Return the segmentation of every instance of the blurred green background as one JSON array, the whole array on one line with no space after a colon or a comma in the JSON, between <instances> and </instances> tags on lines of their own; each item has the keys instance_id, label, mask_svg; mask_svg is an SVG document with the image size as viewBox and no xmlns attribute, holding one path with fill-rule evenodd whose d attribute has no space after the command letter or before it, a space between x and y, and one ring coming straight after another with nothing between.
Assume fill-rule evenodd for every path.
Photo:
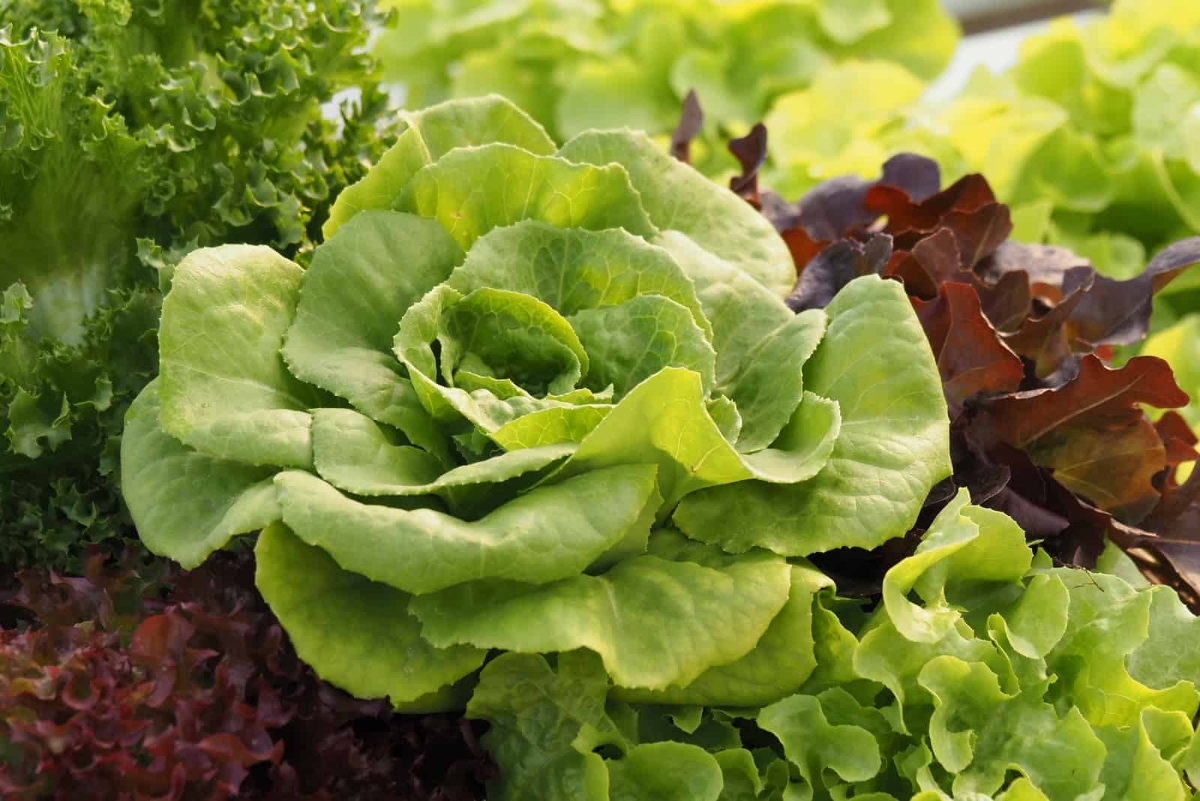
<instances>
[{"instance_id":1,"label":"blurred green background","mask_svg":"<svg viewBox=\"0 0 1200 801\"><path fill-rule=\"evenodd\" d=\"M946 181L981 171L1013 211L1017 239L1063 245L1088 258L1106 275L1126 279L1141 271L1149 257L1172 241L1200 233L1200 3L1195 0L1117 0L1111 4L1042 0L696 0L383 0L392 13L388 29L374 44L398 100L409 107L492 91L512 96L561 140L587 127L627 126L648 129L667 144L688 90L695 90L706 115L691 152L696 167L722 182L739 171L724 145L762 119L769 130L769 157L761 181L790 200L830 177L852 173L874 178L889 155L907 149L938 159ZM1170 359L1185 390L1196 397L1200 386L1200 271L1193 271L1169 285L1156 302L1153 332L1143 351ZM1200 408L1195 403L1184 412L1193 425L1200 424Z\"/></svg>"}]
</instances>

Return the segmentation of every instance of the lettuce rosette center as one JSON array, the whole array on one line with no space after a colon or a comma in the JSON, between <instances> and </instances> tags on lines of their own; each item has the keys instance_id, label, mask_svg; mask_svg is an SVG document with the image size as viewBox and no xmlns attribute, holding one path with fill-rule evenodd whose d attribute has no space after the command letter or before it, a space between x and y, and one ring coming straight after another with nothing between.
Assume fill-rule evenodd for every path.
<instances>
[{"instance_id":1,"label":"lettuce rosette center","mask_svg":"<svg viewBox=\"0 0 1200 801\"><path fill-rule=\"evenodd\" d=\"M506 101L495 97L449 103L405 116L404 132L365 179L341 194L307 271L266 248L232 246L196 251L178 266L163 305L160 374L131 407L122 446L123 492L145 544L191 568L239 535L256 534L257 584L302 656L323 677L360 696L388 696L401 709L461 707L488 652L591 652L624 699L653 704L763 705L786 697L813 671L812 599L831 584L802 557L839 547L873 547L910 529L931 487L950 473L946 408L934 359L901 285L872 277L853 282L825 309L793 315L783 301L795 280L788 248L753 208L630 131L586 132L559 149L538 125Z\"/></svg>"}]
</instances>

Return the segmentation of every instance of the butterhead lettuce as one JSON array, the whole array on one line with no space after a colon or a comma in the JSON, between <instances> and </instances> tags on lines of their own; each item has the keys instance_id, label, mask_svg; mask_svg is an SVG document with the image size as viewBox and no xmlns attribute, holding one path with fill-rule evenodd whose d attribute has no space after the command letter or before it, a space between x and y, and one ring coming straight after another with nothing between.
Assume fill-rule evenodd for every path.
<instances>
[{"instance_id":1,"label":"butterhead lettuce","mask_svg":"<svg viewBox=\"0 0 1200 801\"><path fill-rule=\"evenodd\" d=\"M947 413L931 352L901 285L872 277L854 282L827 308L795 316L782 301L795 280L788 248L756 210L631 131L586 131L558 148L538 124L505 100L492 97L444 104L406 115L404 131L372 171L340 196L307 270L265 247L229 246L197 250L177 267L162 313L160 375L132 404L122 444L123 493L149 549L193 567L238 535L257 532L258 585L301 654L322 676L354 693L418 709L454 706L491 649L528 654L589 653L624 699L661 704L763 705L793 692L814 668L812 597L830 584L803 556L843 546L873 547L910 529L930 488L950 473ZM625 782L654 756L627 763Z\"/></svg>"}]
</instances>

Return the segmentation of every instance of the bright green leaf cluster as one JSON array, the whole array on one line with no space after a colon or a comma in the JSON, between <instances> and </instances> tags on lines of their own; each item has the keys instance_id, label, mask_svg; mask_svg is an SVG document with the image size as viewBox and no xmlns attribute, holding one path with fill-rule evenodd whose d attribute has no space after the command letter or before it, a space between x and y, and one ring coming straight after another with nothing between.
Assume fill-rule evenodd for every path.
<instances>
[{"instance_id":1,"label":"bright green leaf cluster","mask_svg":"<svg viewBox=\"0 0 1200 801\"><path fill-rule=\"evenodd\" d=\"M728 171L735 165L721 146L729 135L740 135L766 114L780 95L803 88L822 77L831 65L851 58L881 59L900 65L904 73L931 80L949 62L958 38L958 27L936 0L760 0L747 2L720 0L387 0L382 6L395 10L388 30L375 47L393 79L405 87L408 107L419 107L446 99L496 92L512 99L528 111L556 137L568 138L589 129L627 125L659 135L669 134L679 120L681 103L690 89L697 91L708 123L692 154L694 162L709 175ZM880 87L855 87L851 97L879 94Z\"/></svg>"},{"instance_id":2,"label":"bright green leaf cluster","mask_svg":"<svg viewBox=\"0 0 1200 801\"><path fill-rule=\"evenodd\" d=\"M950 473L947 413L933 356L901 285L871 276L851 283L826 310L795 315L783 304L794 274L787 246L753 208L631 131L587 131L558 149L537 123L496 96L444 104L404 116L404 130L373 171L339 197L307 271L266 247L228 246L196 250L176 268L162 311L160 375L130 408L121 450L125 497L145 544L191 568L239 534L257 532L258 585L301 655L321 676L361 696L388 696L401 708L428 709L458 705L490 649L531 655L585 651L595 673L580 679L651 704L762 706L793 693L815 668L812 597L831 583L801 556L841 547L872 548L910 529L931 487ZM598 781L617 795L650 792L640 774L663 759L693 759L682 745L650 748ZM679 793L721 776L704 758L680 771ZM596 761L581 754L568 770L587 772ZM601 709L588 736L607 737Z\"/></svg>"},{"instance_id":3,"label":"bright green leaf cluster","mask_svg":"<svg viewBox=\"0 0 1200 801\"><path fill-rule=\"evenodd\" d=\"M70 566L87 542L100 541L129 529L115 489L121 417L131 400L157 370L156 341L160 275L184 252L197 246L233 241L267 243L294 254L309 249L333 195L362 176L362 159L375 153L374 116L383 108L364 49L371 15L360 0L242 0L136 3L113 0L0 0L0 435L0 564ZM362 109L336 122L324 118L321 105L354 84L362 88Z\"/></svg>"},{"instance_id":4,"label":"bright green leaf cluster","mask_svg":"<svg viewBox=\"0 0 1200 801\"><path fill-rule=\"evenodd\" d=\"M503 771L490 797L501 799L702 799L706 801L842 799L941 801L1067 801L1111 799L1185 801L1200 769L1200 740L1193 728L1199 694L1200 654L1180 644L1197 640L1200 624L1166 587L1135 590L1118 577L1050 566L1049 558L1031 553L1019 528L1003 514L969 505L965 489L934 521L915 553L892 568L885 578L884 601L870 616L835 595L827 581L808 584L794 638L815 637L815 660L800 656L776 667L803 681L797 691L767 705L701 706L686 698L655 699L610 686L599 659L582 649L552 657L510 652L484 667L467 715L489 719L492 727L484 741Z\"/></svg>"}]
</instances>

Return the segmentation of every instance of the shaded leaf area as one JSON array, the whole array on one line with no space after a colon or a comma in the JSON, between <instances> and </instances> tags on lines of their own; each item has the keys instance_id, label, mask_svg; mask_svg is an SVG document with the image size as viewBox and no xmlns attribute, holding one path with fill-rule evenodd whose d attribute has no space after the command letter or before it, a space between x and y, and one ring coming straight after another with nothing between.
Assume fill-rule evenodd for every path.
<instances>
[{"instance_id":1,"label":"shaded leaf area","mask_svg":"<svg viewBox=\"0 0 1200 801\"><path fill-rule=\"evenodd\" d=\"M458 801L483 798L483 784L495 771L476 739L487 726L461 721L454 715L395 715L385 700L360 701L318 679L297 657L283 630L254 587L254 563L248 551L217 553L197 570L182 572L128 553L116 562L92 548L80 578L30 570L20 573L17 587L0 596L0 662L0 795L7 799L255 799L319 801L350 798Z\"/></svg>"},{"instance_id":2,"label":"shaded leaf area","mask_svg":"<svg viewBox=\"0 0 1200 801\"><path fill-rule=\"evenodd\" d=\"M997 201L985 178L970 174L942 190L936 162L906 153L886 162L881 179L838 178L818 186L794 205L766 192L762 207L788 243L798 270L797 284L787 303L796 311L823 308L840 289L858 276L875 273L903 283L934 351L951 415L954 476L930 494L925 517L937 511L957 486L969 488L973 501L1007 513L1064 564L1093 567L1108 540L1121 545L1150 580L1175 586L1194 610L1200 610L1200 479L1177 482L1177 467L1197 460L1196 437L1183 418L1173 411L1190 403L1165 360L1143 355L1114 367L1114 348L1139 342L1148 335L1154 295L1200 259L1200 239L1187 239L1164 249L1134 277L1119 281L1099 274L1087 260L1061 248L1008 241L1013 227L1008 208ZM824 563L838 575L866 569L865 591L877 590L879 572L909 550L896 540L893 555L845 552Z\"/></svg>"}]
</instances>

